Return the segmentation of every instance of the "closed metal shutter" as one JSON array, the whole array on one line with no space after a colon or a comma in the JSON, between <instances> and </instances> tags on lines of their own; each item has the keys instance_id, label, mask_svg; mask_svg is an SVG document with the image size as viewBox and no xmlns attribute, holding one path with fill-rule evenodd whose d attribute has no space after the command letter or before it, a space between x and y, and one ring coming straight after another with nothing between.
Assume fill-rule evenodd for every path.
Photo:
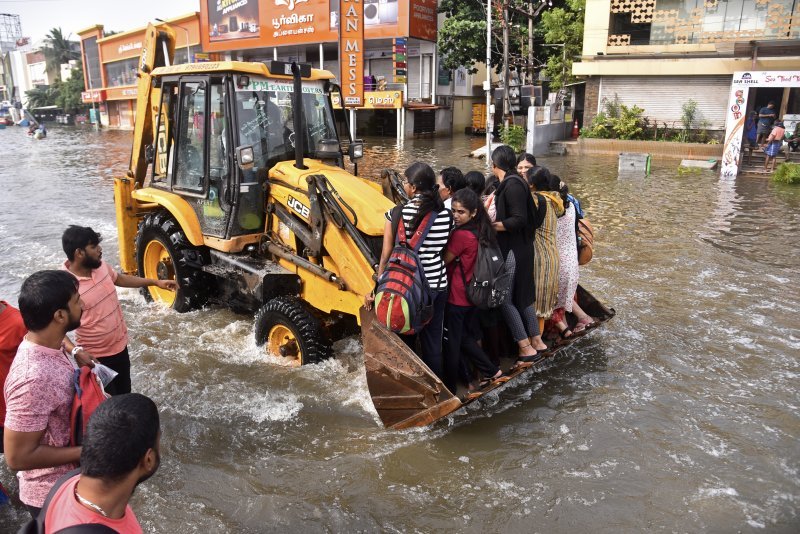
<instances>
[{"instance_id":1,"label":"closed metal shutter","mask_svg":"<svg viewBox=\"0 0 800 534\"><path fill-rule=\"evenodd\" d=\"M722 76L603 76L601 82L600 97L601 111L605 109L602 103L604 98L613 100L616 93L621 103L630 106L636 105L645 110L644 114L652 125L656 120L661 124L666 123L669 128L681 127L682 105L691 99L697 102L697 117L694 128L701 128L703 121L707 122L706 128L712 130L725 130L726 110L733 76Z\"/></svg>"},{"instance_id":2,"label":"closed metal shutter","mask_svg":"<svg viewBox=\"0 0 800 534\"><path fill-rule=\"evenodd\" d=\"M393 83L393 67L394 63L392 58L377 58L368 60L369 66L369 74L374 76L377 78L384 77L387 83L388 84Z\"/></svg>"}]
</instances>

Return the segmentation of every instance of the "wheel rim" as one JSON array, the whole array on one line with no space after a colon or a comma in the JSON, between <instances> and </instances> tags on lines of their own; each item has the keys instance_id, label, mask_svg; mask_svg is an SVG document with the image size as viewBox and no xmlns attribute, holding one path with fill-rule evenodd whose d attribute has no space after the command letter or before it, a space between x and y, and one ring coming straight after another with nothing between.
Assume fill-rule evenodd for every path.
<instances>
[{"instance_id":1,"label":"wheel rim","mask_svg":"<svg viewBox=\"0 0 800 534\"><path fill-rule=\"evenodd\" d=\"M271 356L279 357L288 359L290 364L298 366L302 364L302 356L298 341L294 333L286 326L281 324L277 324L270 329L265 346L267 353Z\"/></svg>"},{"instance_id":2,"label":"wheel rim","mask_svg":"<svg viewBox=\"0 0 800 534\"><path fill-rule=\"evenodd\" d=\"M168 250L160 241L152 240L146 246L143 256L143 277L153 279L168 280L175 280L175 271L173 262ZM170 307L174 304L176 297L176 292L159 288L155 286L149 286L148 289L154 300L162 302Z\"/></svg>"}]
</instances>

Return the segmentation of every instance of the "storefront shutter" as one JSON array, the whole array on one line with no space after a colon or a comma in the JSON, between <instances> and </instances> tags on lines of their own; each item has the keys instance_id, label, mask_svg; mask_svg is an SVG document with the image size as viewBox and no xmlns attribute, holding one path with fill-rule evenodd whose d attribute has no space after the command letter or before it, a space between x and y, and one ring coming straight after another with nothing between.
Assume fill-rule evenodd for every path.
<instances>
[{"instance_id":1,"label":"storefront shutter","mask_svg":"<svg viewBox=\"0 0 800 534\"><path fill-rule=\"evenodd\" d=\"M378 79L383 76L387 83L388 84L393 83L393 66L394 64L392 58L377 58L368 60L369 66L369 74L374 76Z\"/></svg>"},{"instance_id":2,"label":"storefront shutter","mask_svg":"<svg viewBox=\"0 0 800 534\"><path fill-rule=\"evenodd\" d=\"M604 98L612 100L617 94L621 103L630 106L636 105L646 110L644 115L649 118L651 125L657 120L661 126L665 122L669 128L679 128L681 124L682 108L683 104L691 99L698 102L696 128L701 128L701 121L707 121L709 130L724 130L727 103L733 76L722 76L602 76L600 98L601 104Z\"/></svg>"}]
</instances>

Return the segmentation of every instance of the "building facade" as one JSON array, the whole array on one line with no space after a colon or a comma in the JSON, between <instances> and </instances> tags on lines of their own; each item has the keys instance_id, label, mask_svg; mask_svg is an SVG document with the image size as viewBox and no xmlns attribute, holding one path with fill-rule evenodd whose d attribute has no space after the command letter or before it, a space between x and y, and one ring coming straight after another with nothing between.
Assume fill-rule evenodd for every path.
<instances>
[{"instance_id":1,"label":"building facade","mask_svg":"<svg viewBox=\"0 0 800 534\"><path fill-rule=\"evenodd\" d=\"M136 74L145 34L145 27L105 36L103 25L97 25L78 31L81 47L81 56L84 67L84 81L86 90L82 95L83 102L94 106L96 117L92 120L99 120L102 126L113 128L132 129L134 124L137 92L136 85L137 81ZM186 63L188 59L193 61L199 59L194 56L200 52L200 30L198 13L192 13L166 21L175 29L176 35L175 63Z\"/></svg>"},{"instance_id":2,"label":"building facade","mask_svg":"<svg viewBox=\"0 0 800 534\"><path fill-rule=\"evenodd\" d=\"M780 73L800 70L800 0L587 0L582 61L573 63L573 73L586 81L584 124L588 124L603 108L604 102L618 98L622 104L640 106L651 122L671 128L680 125L683 104L691 100L697 101L697 127L723 132L729 119L729 96L735 72L762 71ZM743 113L775 101L780 116L800 113L800 89L788 85L752 88Z\"/></svg>"},{"instance_id":3,"label":"building facade","mask_svg":"<svg viewBox=\"0 0 800 534\"><path fill-rule=\"evenodd\" d=\"M438 23L437 0L364 0L364 48L363 53L365 102L355 113L357 135L412 136L416 134L447 134L462 131L472 122L472 103L484 100L480 87L485 71L472 75L465 70L439 71L436 43ZM190 48L192 61L222 60L261 61L277 60L305 62L331 71L339 78L339 0L251 0L247 2L220 2L216 0L198 0L199 11L166 22L176 27L176 64L187 60L186 47ZM114 128L133 128L134 113L136 61L139 56L145 28L105 36L103 26L93 26L79 32L86 88L82 101L96 105L102 125Z\"/></svg>"}]
</instances>

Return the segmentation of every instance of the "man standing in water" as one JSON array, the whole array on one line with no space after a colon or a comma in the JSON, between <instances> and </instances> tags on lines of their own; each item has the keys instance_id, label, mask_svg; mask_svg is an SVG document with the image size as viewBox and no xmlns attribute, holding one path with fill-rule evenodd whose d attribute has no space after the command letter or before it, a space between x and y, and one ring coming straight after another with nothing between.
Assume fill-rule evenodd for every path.
<instances>
[{"instance_id":1,"label":"man standing in water","mask_svg":"<svg viewBox=\"0 0 800 534\"><path fill-rule=\"evenodd\" d=\"M174 280L155 280L118 273L102 260L101 236L91 228L72 225L62 234L62 246L67 258L62 267L74 275L79 283L79 291L84 304L84 316L81 326L77 330L77 344L72 350L72 355L82 362L95 357L99 362L117 372L117 376L105 388L106 392L113 395L131 392L130 358L128 351L128 338L127 329L122 313L115 286L133 288L155 286L167 290L177 290L178 286Z\"/></svg>"},{"instance_id":2,"label":"man standing in water","mask_svg":"<svg viewBox=\"0 0 800 534\"><path fill-rule=\"evenodd\" d=\"M116 396L101 404L91 416L80 457L81 471L53 490L51 500L44 514L46 532L55 532L75 525L98 524L110 527L114 531L129 534L141 534L142 529L128 503L136 487L155 473L160 464L160 427L158 410L154 402L146 396L134 393Z\"/></svg>"},{"instance_id":3,"label":"man standing in water","mask_svg":"<svg viewBox=\"0 0 800 534\"><path fill-rule=\"evenodd\" d=\"M4 439L5 459L10 469L21 471L19 475L20 498L35 519L51 487L64 474L70 471L79 460L81 447L68 447L70 436L70 415L74 394L72 379L74 368L63 345L66 333L78 327L81 322L82 305L76 279L67 272L52 270L36 272L22 283L19 299L19 309L28 332L18 349L6 380L4 392L7 411L5 421Z\"/></svg>"}]
</instances>

